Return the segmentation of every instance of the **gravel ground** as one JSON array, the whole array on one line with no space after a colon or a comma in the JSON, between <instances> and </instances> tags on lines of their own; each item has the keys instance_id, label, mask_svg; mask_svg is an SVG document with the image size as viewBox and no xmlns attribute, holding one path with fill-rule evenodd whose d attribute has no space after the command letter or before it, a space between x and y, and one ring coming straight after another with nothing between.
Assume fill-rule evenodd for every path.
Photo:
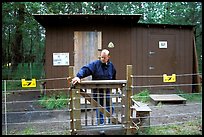
<instances>
[{"instance_id":1,"label":"gravel ground","mask_svg":"<svg viewBox=\"0 0 204 137\"><path fill-rule=\"evenodd\" d=\"M15 102L7 104L6 108L8 113L7 114L7 123L14 123L7 125L7 134L22 134L22 131L27 132L27 134L69 134L69 128L70 130L69 121L70 117L67 108L63 110L59 111L55 110L56 111L40 112L37 111L47 110L35 102L31 102L34 100L38 100L40 96L38 92L32 92L28 93L24 93L18 93L12 94L7 97L7 102L13 101ZM156 106L152 104L147 105L151 108L150 119L150 126L156 126L162 124L176 123L181 122L190 121L198 119L202 119L202 103L189 103L187 100L186 104L176 104L172 105L172 104L158 105ZM4 115L5 106L3 102L2 104L2 134L6 134L5 129L6 129L5 124L5 113ZM31 101L24 103L19 103L15 101ZM202 131L202 126L197 129ZM4 102L3 96L1 101ZM27 123L32 121L32 124ZM36 112L30 112L34 110Z\"/></svg>"},{"instance_id":2,"label":"gravel ground","mask_svg":"<svg viewBox=\"0 0 204 137\"><path fill-rule=\"evenodd\" d=\"M152 126L157 126L155 125L163 124L185 122L194 120L199 119L202 117L202 104L198 103L189 103L187 102L186 104L182 104L168 105L154 106L150 106L151 110L152 110L151 115L151 120L150 122Z\"/></svg>"}]
</instances>

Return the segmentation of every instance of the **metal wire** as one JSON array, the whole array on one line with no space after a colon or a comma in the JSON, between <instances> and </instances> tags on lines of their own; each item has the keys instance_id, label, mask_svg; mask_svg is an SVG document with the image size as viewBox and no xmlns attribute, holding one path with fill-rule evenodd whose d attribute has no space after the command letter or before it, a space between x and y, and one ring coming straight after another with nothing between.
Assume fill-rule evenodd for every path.
<instances>
[{"instance_id":1,"label":"metal wire","mask_svg":"<svg viewBox=\"0 0 204 137\"><path fill-rule=\"evenodd\" d=\"M45 113L58 112L68 112L72 111L69 109L67 110L47 110L33 111L28 111L18 112L20 111L16 112L8 112L7 110L6 114L22 114L27 113L25 114L32 113ZM1 113L4 114L4 112Z\"/></svg>"},{"instance_id":2,"label":"metal wire","mask_svg":"<svg viewBox=\"0 0 204 137\"><path fill-rule=\"evenodd\" d=\"M198 85L202 85L202 83L199 83L195 84L178 84L164 85L153 85L139 86L132 86L130 87L134 89L135 88L148 87L154 88L155 87L170 87L175 86L173 87L183 86L187 86Z\"/></svg>"},{"instance_id":3,"label":"metal wire","mask_svg":"<svg viewBox=\"0 0 204 137\"><path fill-rule=\"evenodd\" d=\"M159 77L160 78L164 76L162 75L132 75L129 77L134 78L144 78L147 77L145 78L154 77ZM195 73L193 74L179 74L175 75L178 77L183 76L191 76L198 75L202 75L202 73Z\"/></svg>"},{"instance_id":4,"label":"metal wire","mask_svg":"<svg viewBox=\"0 0 204 137\"><path fill-rule=\"evenodd\" d=\"M186 116L184 115L190 116L188 115L202 114L202 112L193 112L191 113L184 113L176 114L172 114L157 116L137 116L136 118L142 119L151 118L166 118L167 116L167 118L181 116ZM134 119L134 117L131 117L131 119ZM201 116L202 116L203 115L201 115Z\"/></svg>"},{"instance_id":5,"label":"metal wire","mask_svg":"<svg viewBox=\"0 0 204 137\"><path fill-rule=\"evenodd\" d=\"M34 92L32 91L36 92L40 92L40 89L35 89L37 90L31 89L28 89L24 90L9 90L6 92L11 92L16 93L21 92L19 93L24 92ZM43 91L54 91L67 90L67 91L71 89L68 88L58 88L54 89L43 89ZM2 92L3 92L3 91L2 90Z\"/></svg>"},{"instance_id":6,"label":"metal wire","mask_svg":"<svg viewBox=\"0 0 204 137\"><path fill-rule=\"evenodd\" d=\"M188 120L190 121L178 122L169 123L163 124L165 123L152 125L145 126L143 125L139 127L155 127L164 126L175 125L184 124L188 122L195 122L195 120Z\"/></svg>"},{"instance_id":7,"label":"metal wire","mask_svg":"<svg viewBox=\"0 0 204 137\"><path fill-rule=\"evenodd\" d=\"M5 104L5 113L2 114L5 114L5 124L2 123L2 125L5 125L6 129L6 135L7 133L7 125L14 125L29 124L33 124L52 123L66 123L72 121L71 119L60 121L49 121L29 122L12 123L8 123L7 120L7 115L10 114L15 114L27 113L25 114L34 113L41 113L60 112L68 112L73 111L69 109L67 110L62 110L36 111L17 112L7 112L6 104L9 103L19 103L34 102L39 101L39 100L27 101L13 101L7 102L6 97L7 92L22 92L39 91L39 89L37 90L30 90L32 89L24 90L12 90L6 91L6 88L5 89L5 90L1 92L5 92L5 99L3 103ZM172 114L160 116L155 116L137 117L138 118L155 118L168 117L166 118L172 117L189 115L198 114L202 114L202 112L194 112L192 113L188 113ZM199 83L197 84L181 84L163 85L156 85L138 86L131 86L131 88L146 87L154 87L173 86L182 86L199 85L203 85ZM70 77L66 77L64 78L56 78L46 79L36 80L39 81L58 80L65 80L70 79ZM60 88L58 89L42 89L45 91L51 91L66 90L70 91L70 88ZM137 76L131 75L132 78L137 77L164 77L160 75L154 75L148 76L142 75L144 76ZM124 127L124 125L121 125L126 129L130 129L134 128L138 129L139 127L137 126L141 123L135 123L134 126L136 127L129 126L131 127ZM199 75L202 73L198 73L196 74L180 74L175 76L188 76ZM126 96L123 94L114 94L110 96L113 97L114 97L118 95ZM159 126L171 124L173 123L168 123L169 124L150 125L153 126ZM9 81L22 81L20 80L3 80L4 82ZM113 105L115 107L120 107L118 108L124 107L124 105L120 105L116 106ZM182 124L185 122L177 122L172 124L176 124L180 123ZM81 108L83 109L92 109L94 108L88 107L88 108ZM69 100L70 102L70 99L59 99L62 100ZM77 120L85 120L81 118L82 119L74 119ZM91 96L94 93L90 93ZM159 106L153 106L156 107L161 107ZM93 129L88 129L89 131ZM199 104L203 104L201 103L196 103ZM75 109L78 110L82 110L80 109ZM119 118L121 117L117 117L115 118ZM144 127L146 126L142 126L140 127ZM44 133L46 132L42 132L40 133ZM45 101L43 100L41 100L41 101ZM111 108L112 106L112 105L110 106ZM77 99L79 98L74 98ZM95 107L98 108L100 107ZM120 116L123 117L125 116ZM81 130L76 130L79 131ZM118 98L120 98L119 96ZM192 103L191 105L193 105ZM6 87L6 84L5 86ZM87 129L86 130L87 132Z\"/></svg>"},{"instance_id":8,"label":"metal wire","mask_svg":"<svg viewBox=\"0 0 204 137\"><path fill-rule=\"evenodd\" d=\"M50 122L46 121L45 123L45 121L31 122L27 122L13 123L7 123L7 125L24 125L37 124L51 123L67 123L71 121L69 120L64 120L62 121L48 121ZM4 125L3 123L2 125Z\"/></svg>"}]
</instances>

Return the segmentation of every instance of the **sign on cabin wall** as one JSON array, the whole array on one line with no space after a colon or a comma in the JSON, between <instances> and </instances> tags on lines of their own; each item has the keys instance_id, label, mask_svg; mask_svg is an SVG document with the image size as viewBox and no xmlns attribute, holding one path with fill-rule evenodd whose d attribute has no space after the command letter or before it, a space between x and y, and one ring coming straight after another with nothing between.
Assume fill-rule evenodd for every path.
<instances>
[{"instance_id":1,"label":"sign on cabin wall","mask_svg":"<svg viewBox=\"0 0 204 137\"><path fill-rule=\"evenodd\" d=\"M159 48L167 48L167 41L159 41Z\"/></svg>"},{"instance_id":2,"label":"sign on cabin wall","mask_svg":"<svg viewBox=\"0 0 204 137\"><path fill-rule=\"evenodd\" d=\"M22 82L22 87L36 87L36 79L34 79L30 80L32 81L23 79L21 80Z\"/></svg>"},{"instance_id":3,"label":"sign on cabin wall","mask_svg":"<svg viewBox=\"0 0 204 137\"><path fill-rule=\"evenodd\" d=\"M53 53L53 66L68 66L69 64L69 53Z\"/></svg>"},{"instance_id":4,"label":"sign on cabin wall","mask_svg":"<svg viewBox=\"0 0 204 137\"><path fill-rule=\"evenodd\" d=\"M167 74L163 74L163 82L176 82L176 74L172 74L171 76L167 76Z\"/></svg>"}]
</instances>

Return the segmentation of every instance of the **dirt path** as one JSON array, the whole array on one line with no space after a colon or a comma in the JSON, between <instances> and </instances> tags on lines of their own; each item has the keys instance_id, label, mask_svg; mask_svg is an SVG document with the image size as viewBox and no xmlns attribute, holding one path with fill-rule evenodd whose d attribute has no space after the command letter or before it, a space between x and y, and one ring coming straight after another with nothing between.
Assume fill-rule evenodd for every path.
<instances>
[{"instance_id":1,"label":"dirt path","mask_svg":"<svg viewBox=\"0 0 204 137\"><path fill-rule=\"evenodd\" d=\"M161 124L175 123L184 122L190 121L198 119L202 117L202 104L198 103L192 103L187 102L186 104L176 104L172 105L172 104L167 105L155 106L150 106L151 110L152 110L151 115L151 120L150 122L152 126L155 126Z\"/></svg>"}]
</instances>

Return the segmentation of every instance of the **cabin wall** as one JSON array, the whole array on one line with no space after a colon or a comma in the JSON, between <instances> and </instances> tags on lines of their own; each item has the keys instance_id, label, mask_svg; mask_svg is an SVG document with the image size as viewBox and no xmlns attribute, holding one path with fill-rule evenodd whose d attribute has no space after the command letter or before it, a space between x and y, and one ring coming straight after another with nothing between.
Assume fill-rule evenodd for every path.
<instances>
[{"instance_id":1,"label":"cabin wall","mask_svg":"<svg viewBox=\"0 0 204 137\"><path fill-rule=\"evenodd\" d=\"M50 26L46 28L46 49L45 64L46 78L63 78L68 77L68 66L53 66L52 53L63 52L69 52L70 64L72 67L74 64L74 31L102 31L102 48L106 48L110 50L111 56L111 60L115 66L117 71L117 79L126 79L126 65L133 64L133 75L149 75L154 74L149 71L149 65L154 61L150 60L149 52L151 43L153 38L159 39L159 36L166 35L166 36L170 35L173 41L167 43L172 43L171 45L176 48L171 52L169 56L173 56L177 59L170 68L175 68L171 73L171 69L167 68L169 74L175 73L178 74L191 74L193 71L193 34L191 29L173 28L164 28L163 26L157 27L149 27L146 25L141 25L135 26L119 24L118 25L112 24L104 24L104 25L100 23L96 25L92 24L79 24L67 26L60 26L56 27ZM47 82L47 88L67 88L67 80L63 79L64 80L55 80ZM148 78L135 78L133 84L136 85L144 85L153 84L152 80ZM176 83L184 84L188 84L192 83L192 75L187 77L177 77ZM187 92L192 92L192 86L185 86L181 88ZM108 42L114 42L114 48L108 48ZM163 57L158 55L158 59L154 60L159 62ZM159 72L159 70L154 72L161 75L166 72ZM170 93L174 91L170 90L164 90L163 93L168 92ZM153 80L157 83L161 83L161 79L157 80ZM133 91L136 93L144 89L138 89ZM168 52L168 47L165 52Z\"/></svg>"},{"instance_id":2,"label":"cabin wall","mask_svg":"<svg viewBox=\"0 0 204 137\"><path fill-rule=\"evenodd\" d=\"M162 26L152 27L147 25L143 25L139 26L133 28L131 33L132 49L132 58L133 72L135 76L141 75L145 75L149 76L156 75L162 75L166 73L168 75L174 74L178 75L175 83L164 83L162 78L151 78L147 77L141 78L134 78L133 85L138 86L157 85L168 84L166 85L179 84L192 84L192 76L185 76L181 74L193 74L193 29L184 28L169 28ZM177 87L167 87L163 89L161 88L146 88L151 90L152 93L178 93L180 89L186 92L192 92L192 86L181 86ZM168 40L168 47L165 49L159 49L157 44L154 45L152 37L158 40ZM155 46L154 50L158 50L152 55L148 53L153 50L150 46ZM134 90L135 93L141 91L145 89L145 88L138 88ZM148 68L152 66L155 67L153 71ZM165 64L166 63L168 67L162 68ZM153 55L155 58L151 59Z\"/></svg>"}]
</instances>

